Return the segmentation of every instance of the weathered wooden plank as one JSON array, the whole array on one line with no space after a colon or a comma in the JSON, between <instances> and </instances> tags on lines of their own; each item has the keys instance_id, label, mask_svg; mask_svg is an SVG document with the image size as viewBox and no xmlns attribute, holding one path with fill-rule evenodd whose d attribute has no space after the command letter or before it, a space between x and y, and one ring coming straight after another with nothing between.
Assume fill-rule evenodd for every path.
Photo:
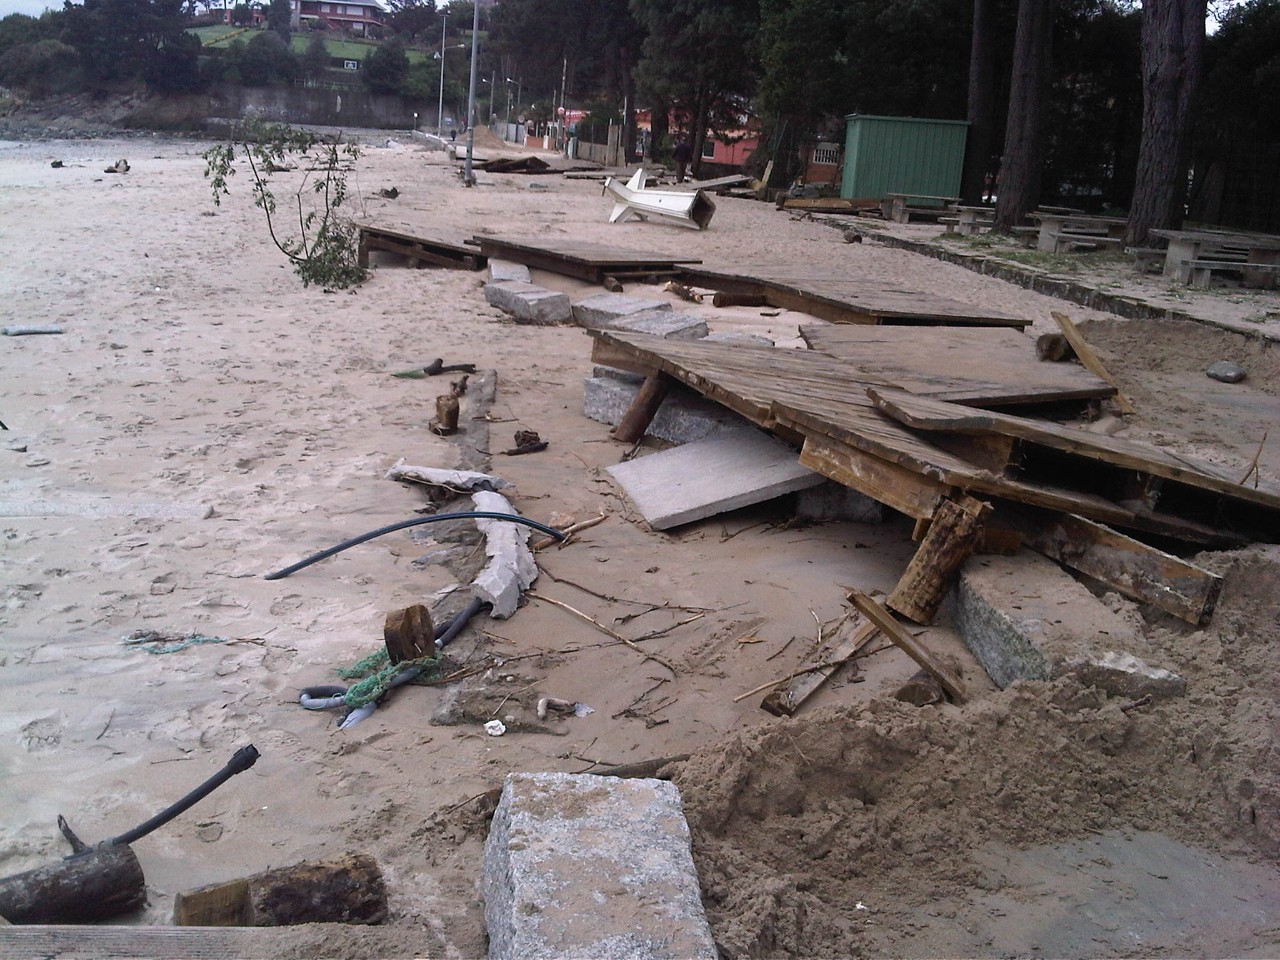
<instances>
[{"instance_id":1,"label":"weathered wooden plank","mask_svg":"<svg viewBox=\"0 0 1280 960\"><path fill-rule=\"evenodd\" d=\"M936 509L929 528L891 595L886 600L886 606L921 624L930 624L964 561L972 554L980 539L982 528L991 510L991 505L968 496L945 500Z\"/></svg>"},{"instance_id":2,"label":"weathered wooden plank","mask_svg":"<svg viewBox=\"0 0 1280 960\"><path fill-rule=\"evenodd\" d=\"M921 667L935 677L955 703L962 703L967 699L963 682L951 667L942 661L917 639L911 636L898 622L891 613L870 597L857 590L851 590L848 595L849 600L896 645Z\"/></svg>"},{"instance_id":3,"label":"weathered wooden plank","mask_svg":"<svg viewBox=\"0 0 1280 960\"><path fill-rule=\"evenodd\" d=\"M373 223L355 223L359 234L359 257L362 266L368 266L368 253L370 249L380 249L418 260L453 269L478 270L487 265L487 259L473 247L469 247L461 240L453 240L425 233L419 234L410 232L410 228L397 228Z\"/></svg>"},{"instance_id":4,"label":"weathered wooden plank","mask_svg":"<svg viewBox=\"0 0 1280 960\"><path fill-rule=\"evenodd\" d=\"M849 635L832 646L822 649L816 656L817 662L829 665L796 676L783 688L775 688L761 702L761 708L776 716L793 716L807 700L817 693L825 683L880 632L874 624L867 622L862 624Z\"/></svg>"},{"instance_id":5,"label":"weathered wooden plank","mask_svg":"<svg viewBox=\"0 0 1280 960\"><path fill-rule=\"evenodd\" d=\"M1052 516L1013 513L1004 518L1021 530L1026 544L1048 557L1104 583L1126 596L1153 605L1195 625L1204 624L1211 615L1222 587L1222 578L1196 565L1143 543L1105 526L1077 516L1062 515Z\"/></svg>"},{"instance_id":6,"label":"weathered wooden plank","mask_svg":"<svg viewBox=\"0 0 1280 960\"><path fill-rule=\"evenodd\" d=\"M267 960L275 957L296 956L296 945L281 942L276 931L259 928L140 926L33 925L7 927L0 931L0 957L38 957L50 960L154 960L230 960L247 956Z\"/></svg>"},{"instance_id":7,"label":"weathered wooden plank","mask_svg":"<svg viewBox=\"0 0 1280 960\"><path fill-rule=\"evenodd\" d=\"M1107 382L1115 386L1115 381L1075 325L1065 314L1053 310L1052 315L1080 362L1089 370ZM1124 414L1132 414L1136 412L1129 401L1116 385L1115 401Z\"/></svg>"},{"instance_id":8,"label":"weathered wooden plank","mask_svg":"<svg viewBox=\"0 0 1280 960\"><path fill-rule=\"evenodd\" d=\"M802 325L799 331L811 348L849 362L861 374L890 382L910 392L983 407L1111 397L1115 392L1114 386L1075 364L1045 366L1034 359L1034 340L1016 330L992 327L910 327L882 325L872 327L839 324L835 325Z\"/></svg>"},{"instance_id":9,"label":"weathered wooden plank","mask_svg":"<svg viewBox=\"0 0 1280 960\"><path fill-rule=\"evenodd\" d=\"M529 266L598 283L608 274L671 273L678 264L697 264L702 262L698 257L683 257L651 252L637 251L568 239L510 238L478 236L481 254L525 264Z\"/></svg>"},{"instance_id":10,"label":"weathered wooden plank","mask_svg":"<svg viewBox=\"0 0 1280 960\"><path fill-rule=\"evenodd\" d=\"M887 461L819 436L808 435L800 454L800 464L913 518L931 518L939 504L951 489L948 485L934 481Z\"/></svg>"}]
</instances>

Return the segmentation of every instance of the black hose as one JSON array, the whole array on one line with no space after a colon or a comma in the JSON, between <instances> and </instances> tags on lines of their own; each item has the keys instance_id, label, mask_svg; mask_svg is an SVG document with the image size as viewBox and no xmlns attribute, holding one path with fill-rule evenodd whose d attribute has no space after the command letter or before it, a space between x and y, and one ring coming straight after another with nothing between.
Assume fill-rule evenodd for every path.
<instances>
[{"instance_id":1,"label":"black hose","mask_svg":"<svg viewBox=\"0 0 1280 960\"><path fill-rule=\"evenodd\" d=\"M437 648L443 649L467 624L480 610L487 602L478 598L473 598L466 607L452 618L442 631L438 631L434 641Z\"/></svg>"},{"instance_id":2,"label":"black hose","mask_svg":"<svg viewBox=\"0 0 1280 960\"><path fill-rule=\"evenodd\" d=\"M178 816L232 777L251 768L260 755L252 744L238 750L224 768L178 801L155 816L129 831L104 843L105 846L117 846L129 844L148 834Z\"/></svg>"},{"instance_id":3,"label":"black hose","mask_svg":"<svg viewBox=\"0 0 1280 960\"><path fill-rule=\"evenodd\" d=\"M312 564L355 546L388 533L413 526L454 519L491 519L504 520L529 526L562 541L566 539L567 535L551 527L518 515L485 511L466 511L431 515L396 523L353 538L304 559L290 566L265 576L266 580L282 579Z\"/></svg>"}]
</instances>

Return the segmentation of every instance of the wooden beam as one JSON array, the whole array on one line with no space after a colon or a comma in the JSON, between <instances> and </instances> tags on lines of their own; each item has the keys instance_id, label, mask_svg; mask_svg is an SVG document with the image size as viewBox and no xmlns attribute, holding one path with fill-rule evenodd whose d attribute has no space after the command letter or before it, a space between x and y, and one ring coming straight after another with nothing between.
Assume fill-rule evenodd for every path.
<instances>
[{"instance_id":1,"label":"wooden beam","mask_svg":"<svg viewBox=\"0 0 1280 960\"><path fill-rule=\"evenodd\" d=\"M991 505L963 494L958 500L945 500L939 506L928 530L887 602L889 607L921 624L930 623L964 561L972 553L979 542L985 521L991 510Z\"/></svg>"},{"instance_id":2,"label":"wooden beam","mask_svg":"<svg viewBox=\"0 0 1280 960\"><path fill-rule=\"evenodd\" d=\"M642 438L674 382L670 376L660 372L656 372L649 375L641 386L629 408L612 432L613 438L626 443L633 443Z\"/></svg>"},{"instance_id":3,"label":"wooden beam","mask_svg":"<svg viewBox=\"0 0 1280 960\"><path fill-rule=\"evenodd\" d=\"M762 709L776 716L791 716L854 656L880 631L873 623L865 622L852 633L829 650L825 648L817 655L818 662L828 664L818 669L794 677L784 688L776 688L763 699L760 705Z\"/></svg>"},{"instance_id":4,"label":"wooden beam","mask_svg":"<svg viewBox=\"0 0 1280 960\"><path fill-rule=\"evenodd\" d=\"M0 914L14 924L94 923L139 910L146 904L145 880L139 861L129 845L97 847L88 853L41 867L0 880Z\"/></svg>"},{"instance_id":5,"label":"wooden beam","mask_svg":"<svg viewBox=\"0 0 1280 960\"><path fill-rule=\"evenodd\" d=\"M895 644L920 666L936 678L955 703L963 703L966 697L964 686L958 675L901 626L891 613L870 597L857 590L851 590L847 598Z\"/></svg>"},{"instance_id":6,"label":"wooden beam","mask_svg":"<svg viewBox=\"0 0 1280 960\"><path fill-rule=\"evenodd\" d=\"M414 605L409 607L388 612L384 624L384 641L391 664L397 664L405 661L435 656L434 627L429 609L423 605Z\"/></svg>"},{"instance_id":7,"label":"wooden beam","mask_svg":"<svg viewBox=\"0 0 1280 960\"><path fill-rule=\"evenodd\" d=\"M951 490L950 486L865 452L822 436L810 434L806 438L800 456L800 464L918 520L931 518L938 505Z\"/></svg>"},{"instance_id":8,"label":"wooden beam","mask_svg":"<svg viewBox=\"0 0 1280 960\"><path fill-rule=\"evenodd\" d=\"M1022 531L1027 545L1048 557L1104 583L1126 596L1152 605L1192 624L1199 625L1209 620L1222 587L1223 578L1189 562L1164 552L1102 525L1078 516L1062 515L1032 518L1021 512L1006 518Z\"/></svg>"},{"instance_id":9,"label":"wooden beam","mask_svg":"<svg viewBox=\"0 0 1280 960\"><path fill-rule=\"evenodd\" d=\"M1136 412L1106 368L1070 318L1059 312L1053 310L1052 315L1080 362L1092 373L1116 387L1115 401L1122 413L1132 414Z\"/></svg>"}]
</instances>

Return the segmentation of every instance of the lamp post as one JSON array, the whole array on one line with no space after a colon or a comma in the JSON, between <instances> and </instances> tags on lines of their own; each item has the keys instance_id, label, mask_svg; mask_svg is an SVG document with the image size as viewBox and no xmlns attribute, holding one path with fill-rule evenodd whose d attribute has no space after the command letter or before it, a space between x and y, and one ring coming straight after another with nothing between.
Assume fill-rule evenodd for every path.
<instances>
[{"instance_id":1,"label":"lamp post","mask_svg":"<svg viewBox=\"0 0 1280 960\"><path fill-rule=\"evenodd\" d=\"M516 109L517 121L519 123L519 118L521 98L522 80L514 79L508 77L506 80L507 84L516 83L517 87ZM516 143L521 142L517 133L515 139ZM509 87L508 89L508 98L509 96ZM509 116L508 123L509 125ZM509 105L508 110L509 113Z\"/></svg>"},{"instance_id":2,"label":"lamp post","mask_svg":"<svg viewBox=\"0 0 1280 960\"><path fill-rule=\"evenodd\" d=\"M471 41L470 79L467 111L468 137L464 175L464 184L468 187L474 186L476 182L473 170L475 103L477 86L479 10L480 6L479 2L473 2L473 27Z\"/></svg>"},{"instance_id":3,"label":"lamp post","mask_svg":"<svg viewBox=\"0 0 1280 960\"><path fill-rule=\"evenodd\" d=\"M442 35L440 55L440 82L437 121L437 135L443 141L443 95L445 76L445 48L447 21L447 12L441 11L442 23Z\"/></svg>"}]
</instances>

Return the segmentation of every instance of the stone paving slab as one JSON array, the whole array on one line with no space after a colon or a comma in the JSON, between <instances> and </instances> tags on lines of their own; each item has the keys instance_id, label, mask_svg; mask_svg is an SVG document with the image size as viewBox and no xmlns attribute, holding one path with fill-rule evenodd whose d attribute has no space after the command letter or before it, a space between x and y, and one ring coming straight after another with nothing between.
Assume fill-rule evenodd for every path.
<instances>
[{"instance_id":1,"label":"stone paving slab","mask_svg":"<svg viewBox=\"0 0 1280 960\"><path fill-rule=\"evenodd\" d=\"M536 325L552 325L572 321L572 309L567 295L520 281L504 281L487 283L484 289L487 302L514 317L518 322Z\"/></svg>"},{"instance_id":2,"label":"stone paving slab","mask_svg":"<svg viewBox=\"0 0 1280 960\"><path fill-rule=\"evenodd\" d=\"M644 298L623 294L602 293L573 303L573 319L582 326L589 329L612 329L612 324L621 318L640 313L657 310L662 311L671 311L671 305L667 301L653 298Z\"/></svg>"},{"instance_id":3,"label":"stone paving slab","mask_svg":"<svg viewBox=\"0 0 1280 960\"><path fill-rule=\"evenodd\" d=\"M657 779L621 779L559 773L508 775L485 847L482 880L490 958L529 960L572 958L676 960L680 958L715 960L718 953L702 906L700 888L692 857L690 834L676 786Z\"/></svg>"}]
</instances>

